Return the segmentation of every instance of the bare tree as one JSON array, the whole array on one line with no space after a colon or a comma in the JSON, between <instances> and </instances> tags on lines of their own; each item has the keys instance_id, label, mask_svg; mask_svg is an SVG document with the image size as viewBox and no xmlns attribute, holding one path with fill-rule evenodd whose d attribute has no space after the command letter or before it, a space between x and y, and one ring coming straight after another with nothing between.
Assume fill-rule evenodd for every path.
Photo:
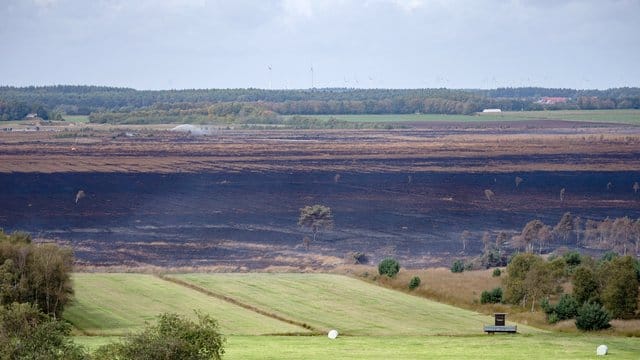
<instances>
[{"instance_id":1,"label":"bare tree","mask_svg":"<svg viewBox=\"0 0 640 360\"><path fill-rule=\"evenodd\" d=\"M630 218L625 216L625 217L615 219L613 223L613 248L618 252L622 252L623 256L627 254L627 248L631 246L631 235L632 237L634 223Z\"/></svg>"},{"instance_id":2,"label":"bare tree","mask_svg":"<svg viewBox=\"0 0 640 360\"><path fill-rule=\"evenodd\" d=\"M579 245L580 245L580 235L582 231L581 229L582 223L582 219L578 216L577 215L574 219L573 223L573 227L576 237L576 244Z\"/></svg>"},{"instance_id":3,"label":"bare tree","mask_svg":"<svg viewBox=\"0 0 640 360\"><path fill-rule=\"evenodd\" d=\"M492 240L491 237L490 233L489 231L485 231L483 234L482 240L483 246L483 252L487 252L490 249Z\"/></svg>"},{"instance_id":4,"label":"bare tree","mask_svg":"<svg viewBox=\"0 0 640 360\"><path fill-rule=\"evenodd\" d=\"M535 243L539 243L539 239L541 236L540 232L546 225L541 221L536 219L528 222L524 227L520 235L516 239L520 246L524 248L528 252L532 252Z\"/></svg>"},{"instance_id":5,"label":"bare tree","mask_svg":"<svg viewBox=\"0 0 640 360\"><path fill-rule=\"evenodd\" d=\"M553 228L553 232L559 236L566 243L570 235L574 229L574 221L573 217L570 212L565 212L556 226Z\"/></svg>"},{"instance_id":6,"label":"bare tree","mask_svg":"<svg viewBox=\"0 0 640 360\"><path fill-rule=\"evenodd\" d=\"M466 248L471 237L471 232L467 231L469 230L465 230L461 233L460 238L462 243L463 251L466 251Z\"/></svg>"},{"instance_id":7,"label":"bare tree","mask_svg":"<svg viewBox=\"0 0 640 360\"><path fill-rule=\"evenodd\" d=\"M508 235L503 231L500 231L496 236L496 238L495 243L499 253L500 256L501 254L501 253L505 243L506 243L508 239Z\"/></svg>"},{"instance_id":8,"label":"bare tree","mask_svg":"<svg viewBox=\"0 0 640 360\"><path fill-rule=\"evenodd\" d=\"M84 191L83 190L79 190L76 195L75 199L75 203L78 204L79 200L83 199L86 195Z\"/></svg>"},{"instance_id":9,"label":"bare tree","mask_svg":"<svg viewBox=\"0 0 640 360\"><path fill-rule=\"evenodd\" d=\"M523 178L522 178L518 176L516 176L515 179L515 185L517 189L522 182L523 182Z\"/></svg>"},{"instance_id":10,"label":"bare tree","mask_svg":"<svg viewBox=\"0 0 640 360\"><path fill-rule=\"evenodd\" d=\"M492 190L488 189L487 189L485 191L484 189L484 194L488 201L491 201L495 195L495 194Z\"/></svg>"}]
</instances>

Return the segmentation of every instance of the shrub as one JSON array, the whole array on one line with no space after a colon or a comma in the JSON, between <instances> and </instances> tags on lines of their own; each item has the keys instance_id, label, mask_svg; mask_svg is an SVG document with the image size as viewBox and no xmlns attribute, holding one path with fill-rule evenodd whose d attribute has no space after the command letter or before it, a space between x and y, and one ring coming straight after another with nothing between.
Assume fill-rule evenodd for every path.
<instances>
[{"instance_id":1,"label":"shrub","mask_svg":"<svg viewBox=\"0 0 640 360\"><path fill-rule=\"evenodd\" d=\"M143 360L162 359L209 360L220 360L224 352L224 346L225 338L220 334L217 322L209 316L197 313L198 319L197 323L175 314L160 314L157 325L147 325L141 333L130 335L122 342L107 345L99 348L94 355L95 360L118 359Z\"/></svg>"},{"instance_id":2,"label":"shrub","mask_svg":"<svg viewBox=\"0 0 640 360\"><path fill-rule=\"evenodd\" d=\"M492 276L495 277L500 277L501 275L501 269L499 268L495 268L493 271Z\"/></svg>"},{"instance_id":3,"label":"shrub","mask_svg":"<svg viewBox=\"0 0 640 360\"><path fill-rule=\"evenodd\" d=\"M421 279L417 276L413 276L415 277L412 277L408 285L409 289L413 290L419 286L421 282Z\"/></svg>"},{"instance_id":4,"label":"shrub","mask_svg":"<svg viewBox=\"0 0 640 360\"><path fill-rule=\"evenodd\" d=\"M351 258L353 259L354 264L364 264L368 263L368 259L366 255L362 252L354 252L351 254Z\"/></svg>"},{"instance_id":5,"label":"shrub","mask_svg":"<svg viewBox=\"0 0 640 360\"><path fill-rule=\"evenodd\" d=\"M379 263L378 267L378 271L380 275L385 275L389 277L393 277L399 272L400 266L399 262L396 260L392 258L386 258Z\"/></svg>"},{"instance_id":6,"label":"shrub","mask_svg":"<svg viewBox=\"0 0 640 360\"><path fill-rule=\"evenodd\" d=\"M610 314L600 305L596 303L584 303L582 307L578 310L576 318L576 327L581 330L587 331L605 329L610 327L609 321L611 320Z\"/></svg>"},{"instance_id":7,"label":"shrub","mask_svg":"<svg viewBox=\"0 0 640 360\"><path fill-rule=\"evenodd\" d=\"M486 290L481 293L481 297L480 300L481 304L492 303L500 303L502 300L503 290L499 287L487 292Z\"/></svg>"},{"instance_id":8,"label":"shrub","mask_svg":"<svg viewBox=\"0 0 640 360\"><path fill-rule=\"evenodd\" d=\"M578 304L574 297L568 294L563 294L558 303L555 307L555 312L559 320L564 320L574 318L577 314L579 305Z\"/></svg>"},{"instance_id":9,"label":"shrub","mask_svg":"<svg viewBox=\"0 0 640 360\"><path fill-rule=\"evenodd\" d=\"M557 313L553 312L549 314L548 315L547 319L550 324L554 324L560 321L560 320Z\"/></svg>"},{"instance_id":10,"label":"shrub","mask_svg":"<svg viewBox=\"0 0 640 360\"><path fill-rule=\"evenodd\" d=\"M564 253L563 257L567 265L571 267L576 267L581 264L581 257L580 253L575 251L570 251L572 252Z\"/></svg>"},{"instance_id":11,"label":"shrub","mask_svg":"<svg viewBox=\"0 0 640 360\"><path fill-rule=\"evenodd\" d=\"M456 273L460 273L464 271L465 269L464 262L461 260L455 260L452 265L451 268L451 272Z\"/></svg>"},{"instance_id":12,"label":"shrub","mask_svg":"<svg viewBox=\"0 0 640 360\"><path fill-rule=\"evenodd\" d=\"M5 307L0 305L0 359L57 359L64 360L83 359L87 356L80 347L74 344L70 337L71 326L65 322L56 320L45 314L34 304L15 302Z\"/></svg>"}]
</instances>

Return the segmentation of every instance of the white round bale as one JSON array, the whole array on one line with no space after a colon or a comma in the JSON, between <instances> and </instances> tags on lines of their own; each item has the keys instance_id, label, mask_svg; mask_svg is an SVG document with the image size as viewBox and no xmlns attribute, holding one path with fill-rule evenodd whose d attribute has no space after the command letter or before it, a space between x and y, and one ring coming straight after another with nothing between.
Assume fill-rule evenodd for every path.
<instances>
[{"instance_id":1,"label":"white round bale","mask_svg":"<svg viewBox=\"0 0 640 360\"><path fill-rule=\"evenodd\" d=\"M333 340L337 338L338 336L338 331L334 329L333 329L328 332L328 338Z\"/></svg>"},{"instance_id":2,"label":"white round bale","mask_svg":"<svg viewBox=\"0 0 640 360\"><path fill-rule=\"evenodd\" d=\"M607 355L608 353L608 349L607 345L606 345L602 344L604 345L599 345L596 350L596 355L600 356Z\"/></svg>"}]
</instances>

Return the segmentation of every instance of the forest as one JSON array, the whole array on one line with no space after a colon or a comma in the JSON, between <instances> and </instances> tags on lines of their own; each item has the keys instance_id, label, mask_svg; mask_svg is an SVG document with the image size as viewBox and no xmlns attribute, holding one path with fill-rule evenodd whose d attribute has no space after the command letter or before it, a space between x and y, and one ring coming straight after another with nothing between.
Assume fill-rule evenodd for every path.
<instances>
[{"instance_id":1,"label":"forest","mask_svg":"<svg viewBox=\"0 0 640 360\"><path fill-rule=\"evenodd\" d=\"M138 90L127 88L59 85L38 87L0 87L0 120L20 120L30 113L36 113L43 119L58 119L63 115L90 115L90 121L100 123L139 123L189 121L195 122L212 121L270 123L282 115L391 114L472 114L487 108L499 108L504 111L619 109L640 109L640 88L618 88L603 90L556 89L531 87L489 89L366 89L336 88L281 90L249 89ZM540 100L547 97L563 99L556 102L545 102Z\"/></svg>"}]
</instances>

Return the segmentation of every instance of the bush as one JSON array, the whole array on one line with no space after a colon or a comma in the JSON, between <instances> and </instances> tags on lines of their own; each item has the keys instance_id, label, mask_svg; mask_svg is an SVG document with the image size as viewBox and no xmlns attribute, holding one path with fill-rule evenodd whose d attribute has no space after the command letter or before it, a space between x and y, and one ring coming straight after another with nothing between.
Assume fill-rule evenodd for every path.
<instances>
[{"instance_id":1,"label":"bush","mask_svg":"<svg viewBox=\"0 0 640 360\"><path fill-rule=\"evenodd\" d=\"M501 275L501 269L499 268L495 268L493 271L492 276L495 277L500 277Z\"/></svg>"},{"instance_id":2,"label":"bush","mask_svg":"<svg viewBox=\"0 0 640 360\"><path fill-rule=\"evenodd\" d=\"M451 268L451 272L454 273L462 273L465 269L464 262L461 260L455 260L452 265Z\"/></svg>"},{"instance_id":3,"label":"bush","mask_svg":"<svg viewBox=\"0 0 640 360\"><path fill-rule=\"evenodd\" d=\"M58 359L63 360L84 359L86 355L79 346L75 345L69 336L72 327L67 323L55 320L39 310L37 305L26 303L13 303L5 307L0 305L0 359Z\"/></svg>"},{"instance_id":4,"label":"bush","mask_svg":"<svg viewBox=\"0 0 640 360\"><path fill-rule=\"evenodd\" d=\"M354 252L351 254L351 258L353 259L354 264L364 264L368 263L368 259L365 253L361 252Z\"/></svg>"},{"instance_id":5,"label":"bush","mask_svg":"<svg viewBox=\"0 0 640 360\"><path fill-rule=\"evenodd\" d=\"M578 303L573 296L567 294L563 294L558 303L555 307L555 312L559 320L564 320L574 318L577 314L579 306Z\"/></svg>"},{"instance_id":6,"label":"bush","mask_svg":"<svg viewBox=\"0 0 640 360\"><path fill-rule=\"evenodd\" d=\"M101 347L97 350L94 356L96 360L118 359L141 360L164 359L207 360L220 360L224 352L224 346L225 338L220 334L217 322L209 316L197 313L198 319L197 323L175 314L160 314L157 325L148 325L141 333L128 336L123 342L111 344Z\"/></svg>"},{"instance_id":7,"label":"bush","mask_svg":"<svg viewBox=\"0 0 640 360\"><path fill-rule=\"evenodd\" d=\"M417 276L413 276L415 277L412 277L408 285L409 289L413 290L419 286L421 282L421 279Z\"/></svg>"},{"instance_id":8,"label":"bush","mask_svg":"<svg viewBox=\"0 0 640 360\"><path fill-rule=\"evenodd\" d=\"M502 300L503 290L499 287L487 292L486 290L481 293L481 297L480 300L481 304L492 303L500 303Z\"/></svg>"},{"instance_id":9,"label":"bush","mask_svg":"<svg viewBox=\"0 0 640 360\"><path fill-rule=\"evenodd\" d=\"M379 263L378 267L378 271L380 275L385 275L389 277L393 277L399 272L400 266L399 262L396 260L392 258L386 258Z\"/></svg>"},{"instance_id":10,"label":"bush","mask_svg":"<svg viewBox=\"0 0 640 360\"><path fill-rule=\"evenodd\" d=\"M581 330L587 331L605 329L610 327L609 321L611 320L610 314L600 305L596 303L584 303L582 307L578 310L576 318L576 327Z\"/></svg>"}]
</instances>

